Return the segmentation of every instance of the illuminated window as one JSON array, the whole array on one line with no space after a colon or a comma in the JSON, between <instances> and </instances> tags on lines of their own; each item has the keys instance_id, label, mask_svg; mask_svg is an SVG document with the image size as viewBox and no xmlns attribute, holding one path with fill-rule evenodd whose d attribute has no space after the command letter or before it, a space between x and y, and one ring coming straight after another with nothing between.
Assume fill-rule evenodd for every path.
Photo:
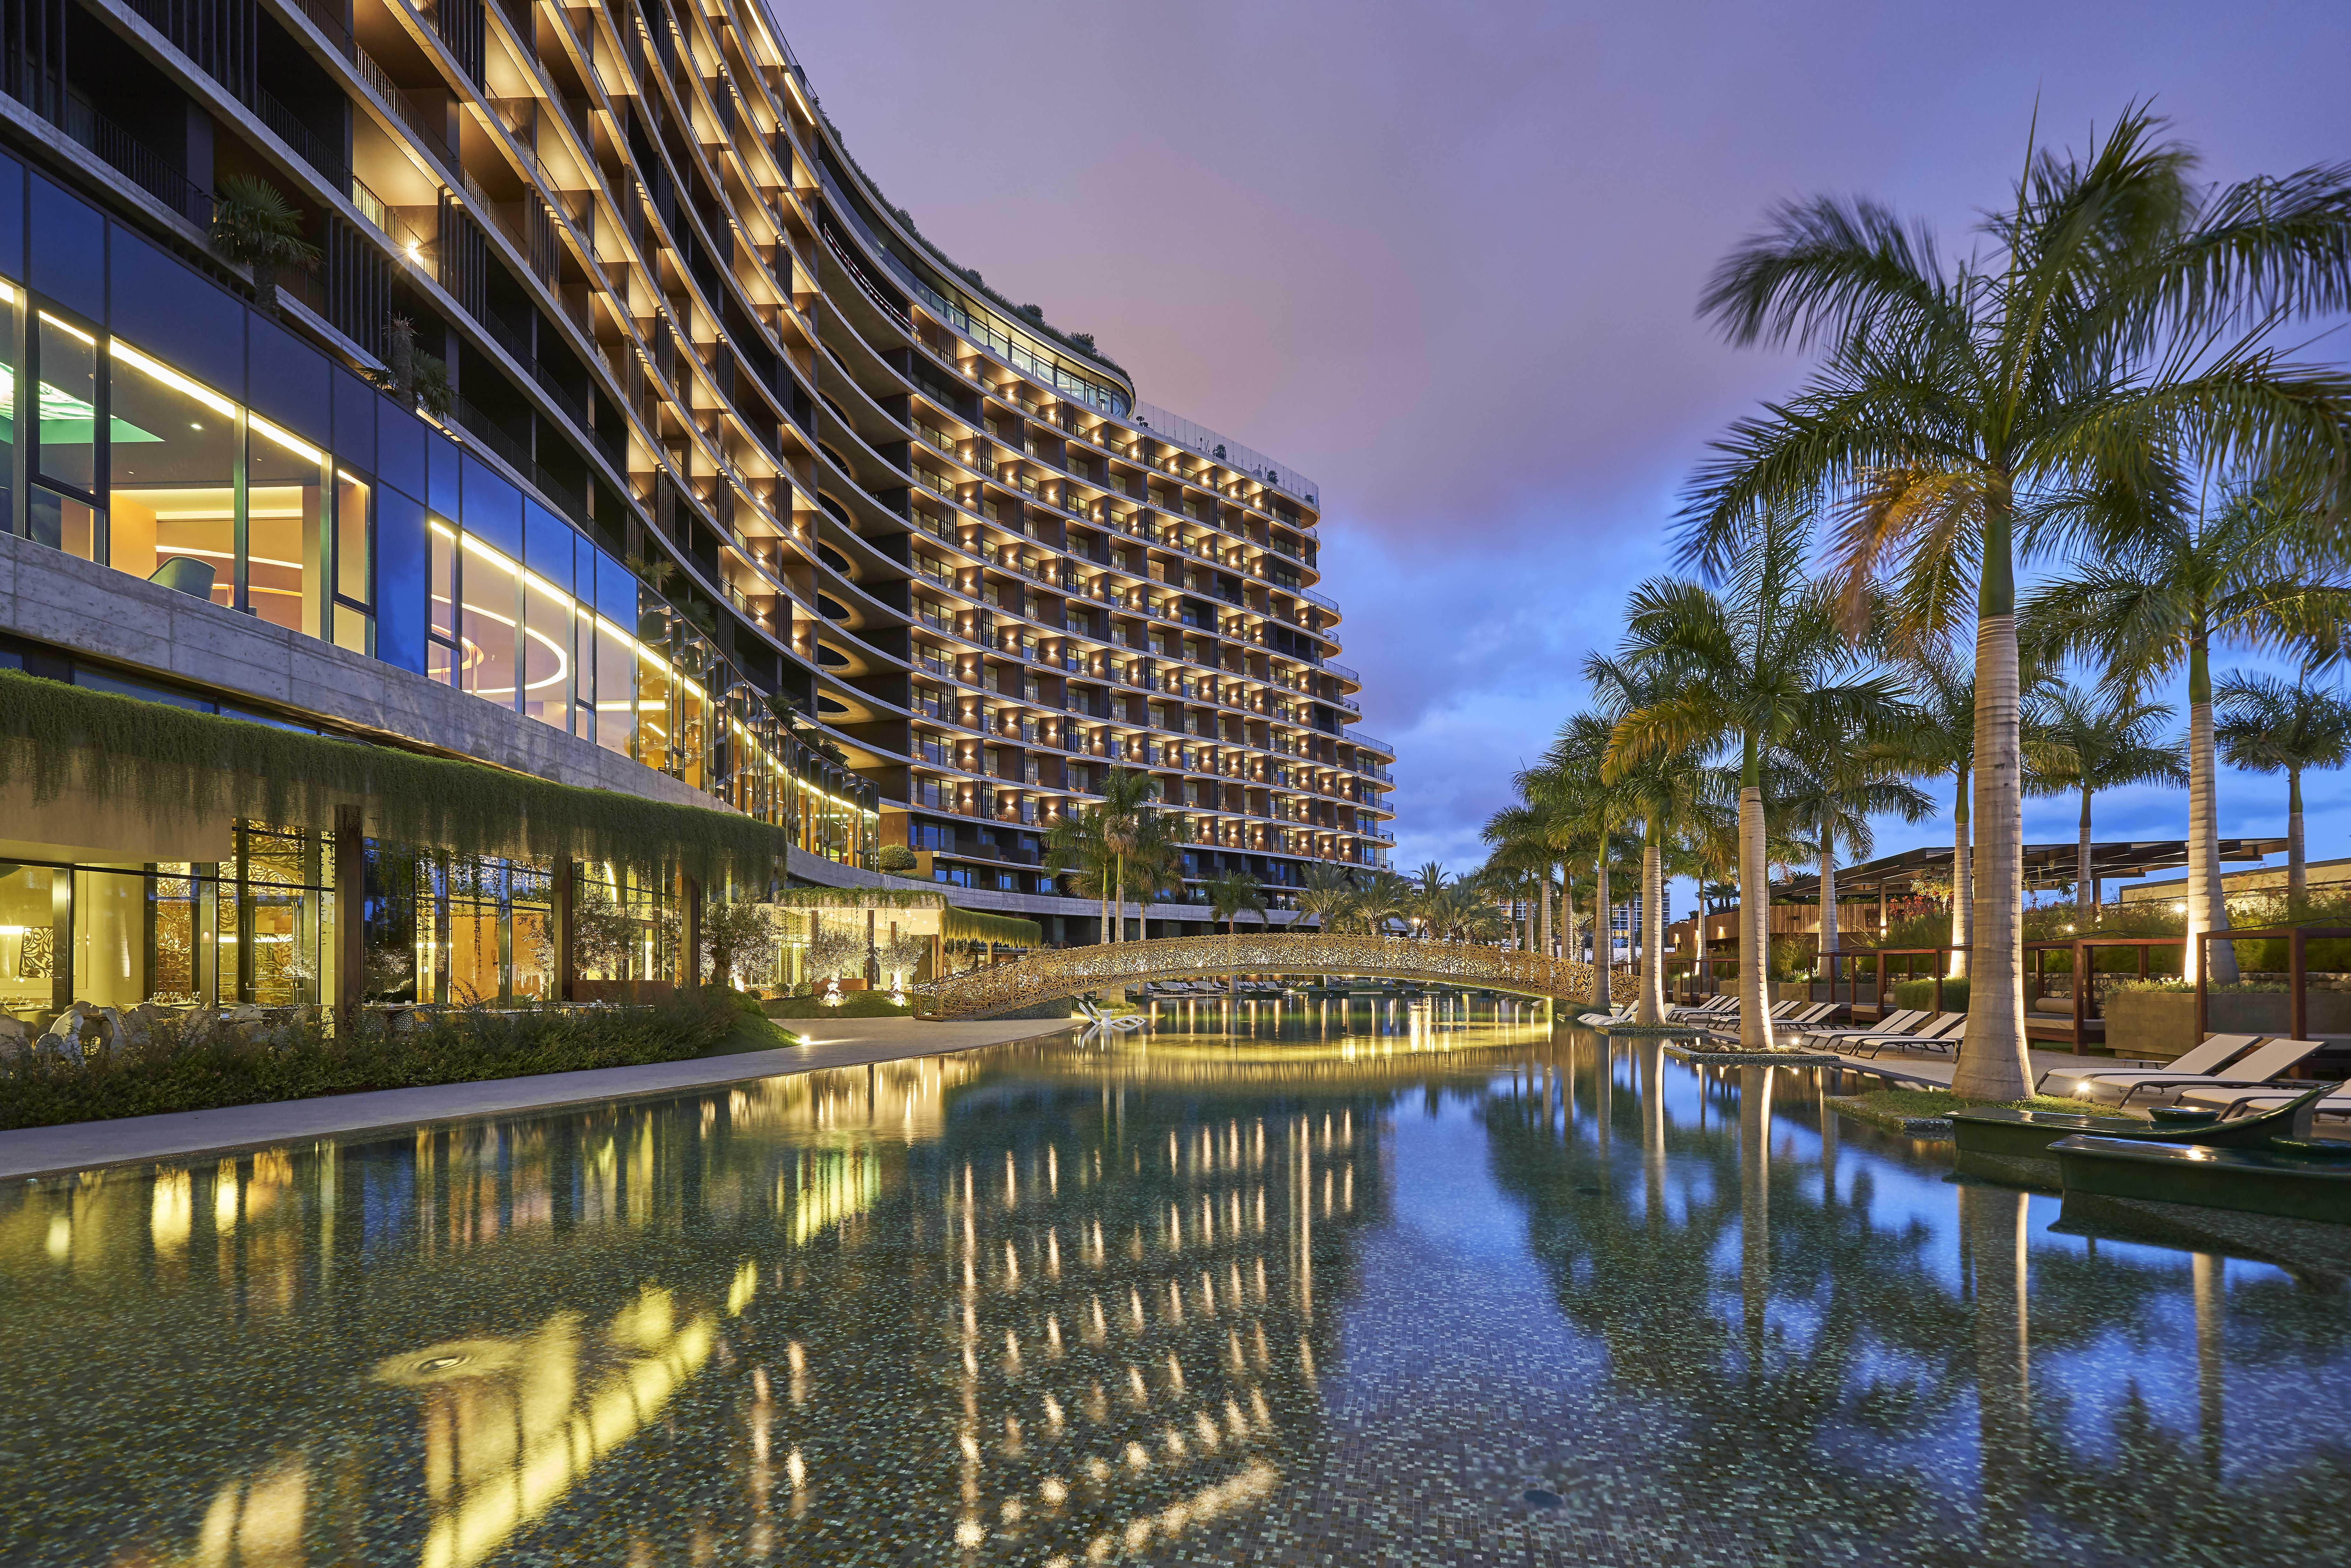
<instances>
[{"instance_id":1,"label":"illuminated window","mask_svg":"<svg viewBox=\"0 0 2351 1568\"><path fill-rule=\"evenodd\" d=\"M246 484L247 502L246 605L256 616L288 629L320 636L326 630L322 518L327 462L323 452L257 414L248 414Z\"/></svg>"},{"instance_id":2,"label":"illuminated window","mask_svg":"<svg viewBox=\"0 0 2351 1568\"><path fill-rule=\"evenodd\" d=\"M114 567L228 607L235 603L237 579L235 507L237 407L227 399L117 340L110 342L110 560Z\"/></svg>"},{"instance_id":3,"label":"illuminated window","mask_svg":"<svg viewBox=\"0 0 2351 1568\"><path fill-rule=\"evenodd\" d=\"M515 707L517 697L518 581L515 565L504 556L467 536L463 538L459 639L462 659L459 685L468 692L506 707Z\"/></svg>"},{"instance_id":4,"label":"illuminated window","mask_svg":"<svg viewBox=\"0 0 2351 1568\"><path fill-rule=\"evenodd\" d=\"M374 570L374 518L372 487L355 475L339 468L335 476L331 570L332 591L331 641L352 653L373 653Z\"/></svg>"}]
</instances>

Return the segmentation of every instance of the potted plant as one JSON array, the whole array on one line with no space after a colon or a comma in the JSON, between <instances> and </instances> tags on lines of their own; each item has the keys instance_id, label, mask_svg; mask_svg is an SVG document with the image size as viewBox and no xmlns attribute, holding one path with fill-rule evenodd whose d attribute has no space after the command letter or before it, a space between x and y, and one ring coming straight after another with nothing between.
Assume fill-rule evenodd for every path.
<instances>
[{"instance_id":1,"label":"potted plant","mask_svg":"<svg viewBox=\"0 0 2351 1568\"><path fill-rule=\"evenodd\" d=\"M212 243L225 258L249 267L258 308L269 319L277 319L277 273L279 267L308 267L320 258L319 249L304 238L302 214L276 186L256 178L236 174L220 182L211 229Z\"/></svg>"}]
</instances>

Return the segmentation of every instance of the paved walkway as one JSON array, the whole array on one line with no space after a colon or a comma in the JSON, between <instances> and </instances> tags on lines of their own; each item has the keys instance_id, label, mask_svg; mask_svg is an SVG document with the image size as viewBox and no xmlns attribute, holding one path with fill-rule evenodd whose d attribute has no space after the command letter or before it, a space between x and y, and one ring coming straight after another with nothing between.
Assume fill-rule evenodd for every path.
<instances>
[{"instance_id":1,"label":"paved walkway","mask_svg":"<svg viewBox=\"0 0 2351 1568\"><path fill-rule=\"evenodd\" d=\"M0 1132L0 1177L22 1179L119 1163L172 1159L322 1137L383 1133L428 1122L513 1114L570 1105L675 1093L748 1080L979 1048L1061 1032L1068 1024L1033 1019L937 1023L899 1019L793 1020L794 1032L808 1031L801 1043L790 1047L653 1064L389 1091Z\"/></svg>"}]
</instances>

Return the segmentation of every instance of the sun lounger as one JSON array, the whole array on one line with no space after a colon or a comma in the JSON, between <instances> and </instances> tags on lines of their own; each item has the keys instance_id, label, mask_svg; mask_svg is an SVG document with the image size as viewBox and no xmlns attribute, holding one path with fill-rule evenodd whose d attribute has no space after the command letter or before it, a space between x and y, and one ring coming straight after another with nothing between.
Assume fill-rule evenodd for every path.
<instances>
[{"instance_id":1,"label":"sun lounger","mask_svg":"<svg viewBox=\"0 0 2351 1568\"><path fill-rule=\"evenodd\" d=\"M1089 1021L1090 1026L1117 1032L1131 1032L1142 1030L1144 1026L1144 1019L1134 1015L1115 1017L1104 1014L1095 1003L1089 999L1081 998L1076 1001L1081 1012Z\"/></svg>"},{"instance_id":2,"label":"sun lounger","mask_svg":"<svg viewBox=\"0 0 2351 1568\"><path fill-rule=\"evenodd\" d=\"M2190 1089L2209 1091L2236 1088L2264 1091L2280 1075L2322 1048L2324 1041L2274 1038L2237 1061L2226 1074L2153 1076L2126 1087L2117 1103L2127 1104L2138 1092L2169 1090L2176 1095Z\"/></svg>"},{"instance_id":3,"label":"sun lounger","mask_svg":"<svg viewBox=\"0 0 2351 1568\"><path fill-rule=\"evenodd\" d=\"M1908 1030L1891 1033L1876 1032L1841 1043L1840 1049L1875 1058L1890 1046L1946 1051L1952 1050L1964 1030L1968 1014L1961 1012L1945 1013Z\"/></svg>"},{"instance_id":4,"label":"sun lounger","mask_svg":"<svg viewBox=\"0 0 2351 1568\"><path fill-rule=\"evenodd\" d=\"M2176 1103L2181 1106L2219 1111L2223 1119L2254 1115L2291 1103L2303 1096L2291 1089L2273 1085L2261 1089L2222 1088L2219 1087L2189 1089L2179 1094ZM2314 1114L2351 1117L2351 1084L2345 1084L2313 1104Z\"/></svg>"},{"instance_id":5,"label":"sun lounger","mask_svg":"<svg viewBox=\"0 0 2351 1568\"><path fill-rule=\"evenodd\" d=\"M1797 1031L1803 1038L1823 1043L1846 1038L1857 1038L1874 1034L1903 1032L1926 1019L1928 1015L1925 1009L1898 1009L1875 1024L1865 1026L1814 1027Z\"/></svg>"},{"instance_id":6,"label":"sun lounger","mask_svg":"<svg viewBox=\"0 0 2351 1568\"><path fill-rule=\"evenodd\" d=\"M1704 1019L1711 1015L1736 1010L1736 997L1729 993L1718 993L1697 1006L1683 1006L1668 1009L1668 1016L1675 1021Z\"/></svg>"},{"instance_id":7,"label":"sun lounger","mask_svg":"<svg viewBox=\"0 0 2351 1568\"><path fill-rule=\"evenodd\" d=\"M2160 1070L2055 1069L2043 1075L2035 1091L2094 1100L2096 1088L2111 1088L2122 1092L2141 1082L2201 1078L2252 1050L2265 1037L2247 1034L2214 1034Z\"/></svg>"}]
</instances>

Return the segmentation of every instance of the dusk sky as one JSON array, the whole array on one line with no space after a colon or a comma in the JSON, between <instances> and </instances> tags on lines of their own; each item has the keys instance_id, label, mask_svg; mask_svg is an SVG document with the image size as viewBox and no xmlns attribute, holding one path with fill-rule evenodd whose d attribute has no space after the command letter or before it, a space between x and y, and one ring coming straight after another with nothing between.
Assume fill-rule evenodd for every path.
<instances>
[{"instance_id":1,"label":"dusk sky","mask_svg":"<svg viewBox=\"0 0 2351 1568\"><path fill-rule=\"evenodd\" d=\"M1087 330L1134 376L1141 395L1293 465L1322 486L1324 587L1343 606L1343 658L1364 674L1363 729L1397 745L1398 868L1436 858L1459 872L1483 859L1478 827L1583 696L1582 656L1614 640L1626 591L1668 565L1666 524L1686 476L1726 422L1800 379L1801 359L1727 348L1693 309L1708 272L1781 198L1865 193L1935 223L1949 249L1967 249L1977 213L2008 196L2038 99L2042 140L2080 147L2132 100L2151 98L2218 181L2351 159L2351 5L2304 4L1583 5L1194 2L1154 6L862 0L858 5L779 9L781 26L859 162L950 256L1066 329ZM2101 798L2100 837L2183 835L2185 791L2149 788ZM2223 834L2283 832L2283 781L2222 777ZM2311 856L2351 854L2351 791L2330 778L2312 786ZM2072 804L2028 802L2027 839L2071 841ZM1949 821L1883 830L1878 851L1949 841ZM2309 351L2334 360L2351 354L2339 334Z\"/></svg>"}]
</instances>

